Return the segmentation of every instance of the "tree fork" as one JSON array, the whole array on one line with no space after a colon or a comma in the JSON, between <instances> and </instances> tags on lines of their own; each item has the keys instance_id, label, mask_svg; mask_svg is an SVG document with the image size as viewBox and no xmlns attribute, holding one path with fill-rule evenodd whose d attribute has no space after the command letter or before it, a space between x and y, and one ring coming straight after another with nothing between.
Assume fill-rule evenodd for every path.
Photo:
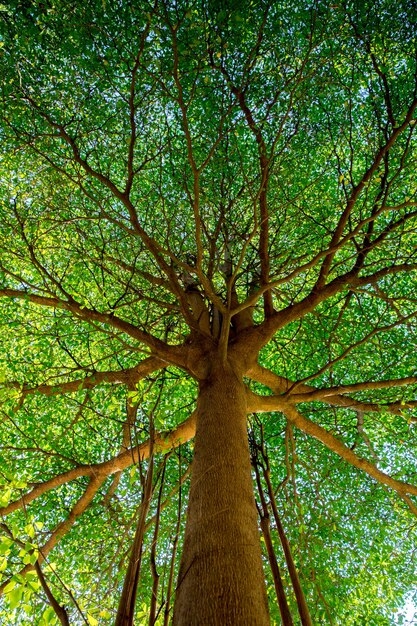
<instances>
[{"instance_id":1,"label":"tree fork","mask_svg":"<svg viewBox=\"0 0 417 626\"><path fill-rule=\"evenodd\" d=\"M201 382L197 407L197 429L184 544L178 580L173 621L174 626L228 626L265 626L269 624L269 618L256 509L252 482L250 457L246 424L247 412L245 388L242 379L229 365L212 365L208 378Z\"/></svg>"}]
</instances>

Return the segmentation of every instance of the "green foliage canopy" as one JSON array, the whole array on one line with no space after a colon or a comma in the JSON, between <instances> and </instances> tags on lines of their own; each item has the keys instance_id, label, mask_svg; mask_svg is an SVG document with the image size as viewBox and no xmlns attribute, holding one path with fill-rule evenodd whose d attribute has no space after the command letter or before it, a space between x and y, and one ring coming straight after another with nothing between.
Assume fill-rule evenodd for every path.
<instances>
[{"instance_id":1,"label":"green foliage canopy","mask_svg":"<svg viewBox=\"0 0 417 626\"><path fill-rule=\"evenodd\" d=\"M417 583L413 557L416 513L416 287L417 248L416 117L416 13L408 1L288 2L125 2L49 0L42 2L13 0L0 6L2 71L0 197L1 395L0 466L2 522L0 542L0 570L4 580L3 624L59 623L42 584L42 571L60 604L67 606L73 624L113 623L148 467L155 464L154 483L136 618L147 624L152 583L152 542L160 492L162 503L156 567L161 577L158 620L163 620L177 522L185 510L192 444L176 445L192 436L186 428L195 406L198 382L187 360L191 343L208 337L224 352L239 342L259 345L259 364L247 373L247 385L257 396L250 424L252 442L263 440L279 507L314 623L389 625ZM279 620L271 578L267 572L272 618ZM148 439L156 442L149 461Z\"/></svg>"}]
</instances>

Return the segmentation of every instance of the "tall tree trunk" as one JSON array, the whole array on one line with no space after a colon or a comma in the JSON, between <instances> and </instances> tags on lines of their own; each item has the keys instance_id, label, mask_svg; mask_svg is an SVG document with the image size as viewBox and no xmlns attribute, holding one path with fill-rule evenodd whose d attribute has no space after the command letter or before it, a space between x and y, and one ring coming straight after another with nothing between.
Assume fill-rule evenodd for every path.
<instances>
[{"instance_id":1,"label":"tall tree trunk","mask_svg":"<svg viewBox=\"0 0 417 626\"><path fill-rule=\"evenodd\" d=\"M242 379L235 374L231 367L216 367L200 387L197 409L197 429L184 544L179 574L174 611L173 624L177 626L265 626L269 624L266 590L262 566L260 540L251 474L251 468L246 425L246 397Z\"/></svg>"}]
</instances>

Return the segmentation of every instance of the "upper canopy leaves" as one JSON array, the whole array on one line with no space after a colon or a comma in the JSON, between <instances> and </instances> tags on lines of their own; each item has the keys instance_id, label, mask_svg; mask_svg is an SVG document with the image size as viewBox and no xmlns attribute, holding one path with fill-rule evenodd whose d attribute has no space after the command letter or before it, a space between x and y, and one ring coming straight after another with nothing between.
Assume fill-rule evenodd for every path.
<instances>
[{"instance_id":1,"label":"upper canopy leaves","mask_svg":"<svg viewBox=\"0 0 417 626\"><path fill-rule=\"evenodd\" d=\"M5 497L2 506L20 498L21 489L33 495L27 513L46 520L48 531L38 538L46 554L82 513L87 535L103 545L104 560L112 558L114 511L108 506L115 491L128 520L138 499L131 477L108 478L149 453L148 434L156 427L160 452L192 437L195 384L192 379L206 376L211 358L233 358L258 393L275 393L275 399L253 399L253 411L275 410L375 479L387 474L410 510L416 507L404 484L415 486L415 439L417 186L415 179L417 99L416 14L409 2L214 2L12 1L0 7L2 71L0 201L1 364ZM373 502L389 528L409 532L402 501L394 517L385 492L363 478L361 533L353 538L358 471L299 433L275 418L265 422L266 435L274 442L270 454L288 525L319 541L323 556L306 552L299 561L319 621L327 605L348 624L342 603L328 591L327 571L347 573L346 595L361 566L345 563L346 542L370 556L360 562L379 572L378 551L370 551ZM76 545L84 540L77 526L60 557L87 573L69 584L89 587L93 574ZM396 572L399 598L413 577L406 555L400 564L398 553L386 572ZM365 598L357 598L359 619L385 624L388 609L376 604L372 616ZM6 577L34 563L8 546ZM13 536L24 536L27 511L13 512ZM113 517L109 527L94 528L95 512ZM337 567L321 542L338 544ZM182 469L172 462L170 489ZM292 497L305 501L294 510L287 505ZM341 534L332 539L328 529L334 522ZM375 598L386 584L375 577ZM308 572L313 560L317 564L314 582ZM386 599L386 608L401 602L396 597ZM29 485L16 486L16 474Z\"/></svg>"}]
</instances>

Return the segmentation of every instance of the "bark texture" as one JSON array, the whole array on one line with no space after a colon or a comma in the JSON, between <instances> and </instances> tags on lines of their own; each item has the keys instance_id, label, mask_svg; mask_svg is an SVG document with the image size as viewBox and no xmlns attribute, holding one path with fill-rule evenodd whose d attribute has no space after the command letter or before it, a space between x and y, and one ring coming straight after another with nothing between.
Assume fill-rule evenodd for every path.
<instances>
[{"instance_id":1,"label":"bark texture","mask_svg":"<svg viewBox=\"0 0 417 626\"><path fill-rule=\"evenodd\" d=\"M197 408L197 425L193 466L184 544L174 608L173 625L178 626L265 626L269 624L269 618L266 591L262 566L260 540L253 490L246 424L247 413L245 392L242 379L229 367L215 367L205 381L201 384Z\"/></svg>"}]
</instances>

